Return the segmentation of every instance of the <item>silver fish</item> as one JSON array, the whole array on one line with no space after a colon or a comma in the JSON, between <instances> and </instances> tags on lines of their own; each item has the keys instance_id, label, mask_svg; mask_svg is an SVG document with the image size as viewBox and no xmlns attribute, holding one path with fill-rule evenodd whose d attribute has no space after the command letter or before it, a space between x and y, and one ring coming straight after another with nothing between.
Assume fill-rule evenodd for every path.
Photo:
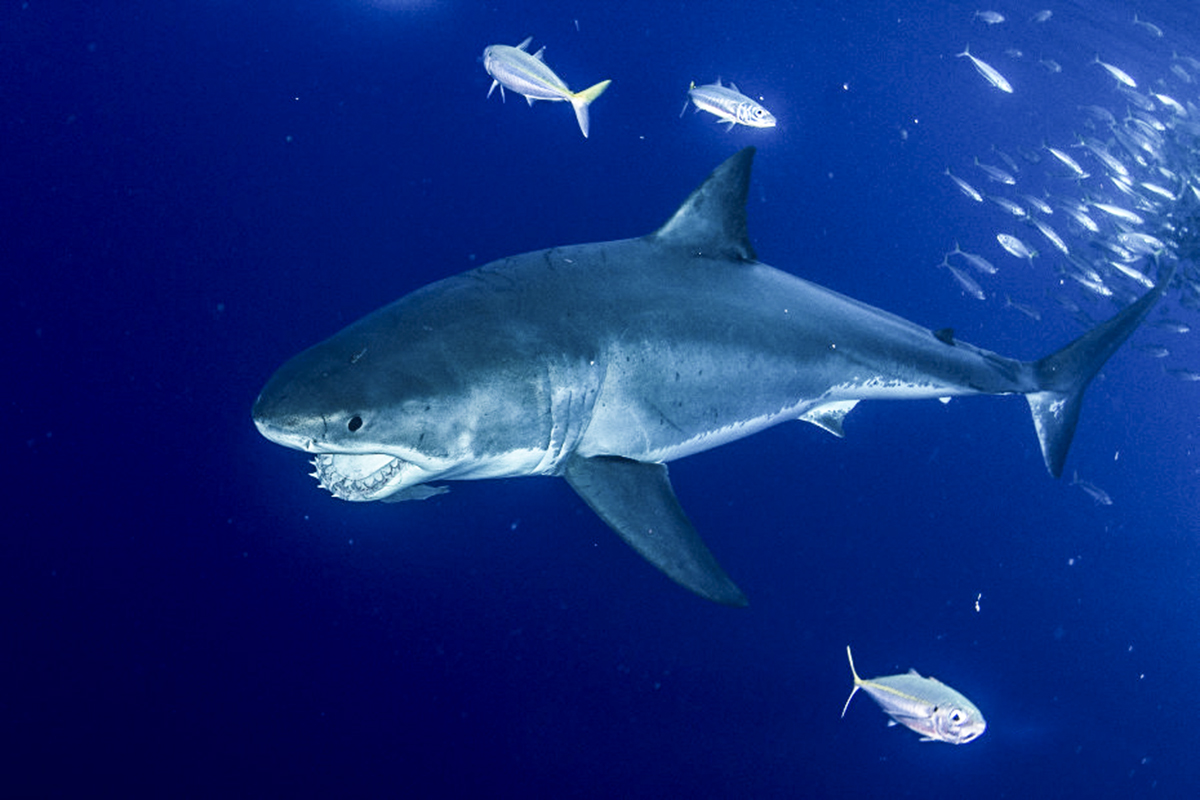
<instances>
[{"instance_id":1,"label":"silver fish","mask_svg":"<svg viewBox=\"0 0 1200 800\"><path fill-rule=\"evenodd\" d=\"M1131 174L1126 166L1118 159L1109 152L1105 144L1093 138L1086 137L1081 140L1081 144L1091 152L1106 168L1109 172L1123 177L1127 177Z\"/></svg>"},{"instance_id":2,"label":"silver fish","mask_svg":"<svg viewBox=\"0 0 1200 800\"><path fill-rule=\"evenodd\" d=\"M959 255L970 265L978 271L985 274L997 274L997 268L982 256L961 250L958 242L956 240L954 250L946 254L947 258L952 255Z\"/></svg>"},{"instance_id":3,"label":"silver fish","mask_svg":"<svg viewBox=\"0 0 1200 800\"><path fill-rule=\"evenodd\" d=\"M1090 206L1100 210L1116 218L1134 225L1139 225L1143 224L1145 220L1137 214L1121 207L1112 204L1096 202L1091 202Z\"/></svg>"},{"instance_id":4,"label":"silver fish","mask_svg":"<svg viewBox=\"0 0 1200 800\"><path fill-rule=\"evenodd\" d=\"M1013 216L1022 219L1028 217L1028 213L1025 208L1007 198L989 195L988 198L998 206Z\"/></svg>"},{"instance_id":5,"label":"silver fish","mask_svg":"<svg viewBox=\"0 0 1200 800\"><path fill-rule=\"evenodd\" d=\"M957 54L958 57L967 57L971 62L975 68L991 85L1000 90L1007 93L1013 93L1013 88L1009 82L994 68L985 62L970 54L968 45L962 53Z\"/></svg>"},{"instance_id":6,"label":"silver fish","mask_svg":"<svg viewBox=\"0 0 1200 800\"><path fill-rule=\"evenodd\" d=\"M1005 308L1011 307L1021 312L1034 321L1041 321L1041 312L1037 309L1031 306L1013 301L1006 293L1005 298Z\"/></svg>"},{"instance_id":7,"label":"silver fish","mask_svg":"<svg viewBox=\"0 0 1200 800\"><path fill-rule=\"evenodd\" d=\"M1160 103L1168 108L1178 116L1185 118L1189 116L1187 110L1179 101L1168 95L1156 92L1152 94Z\"/></svg>"},{"instance_id":8,"label":"silver fish","mask_svg":"<svg viewBox=\"0 0 1200 800\"><path fill-rule=\"evenodd\" d=\"M996 238L1003 248L1013 256L1029 260L1032 266L1032 258L1037 255L1037 251L1030 248L1021 240L1015 236L1004 233L999 233Z\"/></svg>"},{"instance_id":9,"label":"silver fish","mask_svg":"<svg viewBox=\"0 0 1200 800\"><path fill-rule=\"evenodd\" d=\"M1047 145L1042 146L1047 150L1057 159L1071 170L1078 178L1089 177L1083 169L1073 158L1064 152L1054 147Z\"/></svg>"},{"instance_id":10,"label":"silver fish","mask_svg":"<svg viewBox=\"0 0 1200 800\"><path fill-rule=\"evenodd\" d=\"M974 161L975 165L987 175L990 180L1006 185L1015 185L1016 181L1015 177L1007 172L997 167L979 161L977 156Z\"/></svg>"},{"instance_id":11,"label":"silver fish","mask_svg":"<svg viewBox=\"0 0 1200 800\"><path fill-rule=\"evenodd\" d=\"M1138 184L1143 188L1169 201L1174 202L1178 200L1179 196L1167 188L1155 183L1144 181Z\"/></svg>"},{"instance_id":12,"label":"silver fish","mask_svg":"<svg viewBox=\"0 0 1200 800\"><path fill-rule=\"evenodd\" d=\"M1135 80L1122 70L1110 64L1100 61L1098 54L1092 63L1100 65L1116 80L1120 83L1131 88L1137 88L1137 84Z\"/></svg>"},{"instance_id":13,"label":"silver fish","mask_svg":"<svg viewBox=\"0 0 1200 800\"><path fill-rule=\"evenodd\" d=\"M1070 251L1067 245L1061 237L1049 225L1037 218L1032 217L1028 220L1033 226L1037 228L1042 235L1056 248L1065 255L1069 255Z\"/></svg>"},{"instance_id":14,"label":"silver fish","mask_svg":"<svg viewBox=\"0 0 1200 800\"><path fill-rule=\"evenodd\" d=\"M530 105L536 100L569 102L574 109L580 129L586 139L589 131L588 106L607 89L611 81L605 80L579 92L572 92L562 80L543 61L544 48L531 55L526 51L533 37L529 37L516 46L493 45L486 48L483 55L484 68L493 79L488 96L499 86L503 100L505 88L525 97Z\"/></svg>"},{"instance_id":15,"label":"silver fish","mask_svg":"<svg viewBox=\"0 0 1200 800\"><path fill-rule=\"evenodd\" d=\"M1185 334L1190 332L1191 328L1188 324L1179 320L1164 318L1153 322L1153 325L1159 329L1178 334Z\"/></svg>"},{"instance_id":16,"label":"silver fish","mask_svg":"<svg viewBox=\"0 0 1200 800\"><path fill-rule=\"evenodd\" d=\"M1086 230L1092 233L1099 233L1099 225L1082 209L1067 205L1063 205L1059 207L1077 223Z\"/></svg>"},{"instance_id":17,"label":"silver fish","mask_svg":"<svg viewBox=\"0 0 1200 800\"><path fill-rule=\"evenodd\" d=\"M1020 167L1016 161L1004 151L998 148L993 144L990 149L994 153L1003 161L1004 161L1013 174L1020 172Z\"/></svg>"},{"instance_id":18,"label":"silver fish","mask_svg":"<svg viewBox=\"0 0 1200 800\"><path fill-rule=\"evenodd\" d=\"M923 735L920 741L940 741L958 745L973 741L986 730L986 721L978 708L959 692L931 677L924 677L912 669L908 673L863 680L855 670L850 647L846 648L855 685L842 711L843 718L853 697L859 689L865 690L893 721Z\"/></svg>"},{"instance_id":19,"label":"silver fish","mask_svg":"<svg viewBox=\"0 0 1200 800\"><path fill-rule=\"evenodd\" d=\"M1161 345L1153 344L1142 344L1132 346L1137 350L1152 358L1167 358L1170 354L1169 349Z\"/></svg>"},{"instance_id":20,"label":"silver fish","mask_svg":"<svg viewBox=\"0 0 1200 800\"><path fill-rule=\"evenodd\" d=\"M1163 32L1160 27L1152 23L1140 19L1135 11L1132 23L1133 24L1140 27L1150 35L1156 38L1163 38Z\"/></svg>"},{"instance_id":21,"label":"silver fish","mask_svg":"<svg viewBox=\"0 0 1200 800\"><path fill-rule=\"evenodd\" d=\"M740 92L733 82L726 88L718 78L717 83L699 86L692 82L688 93L690 102L699 109L715 115L731 129L738 124L760 128L775 127L776 119L766 108L756 101ZM682 110L686 111L688 102L686 100Z\"/></svg>"},{"instance_id":22,"label":"silver fish","mask_svg":"<svg viewBox=\"0 0 1200 800\"><path fill-rule=\"evenodd\" d=\"M1077 471L1074 471L1071 485L1076 486L1093 498L1097 505L1112 505L1113 501L1108 493L1094 484L1088 481L1080 479Z\"/></svg>"},{"instance_id":23,"label":"silver fish","mask_svg":"<svg viewBox=\"0 0 1200 800\"><path fill-rule=\"evenodd\" d=\"M964 271L950 264L945 256L942 262L938 266L948 269L956 281L965 292L979 300L986 300L986 295L980 285L968 274Z\"/></svg>"},{"instance_id":24,"label":"silver fish","mask_svg":"<svg viewBox=\"0 0 1200 800\"><path fill-rule=\"evenodd\" d=\"M945 173L956 185L963 194L977 202L982 202L983 198L980 192L963 179L953 174L947 166Z\"/></svg>"},{"instance_id":25,"label":"silver fish","mask_svg":"<svg viewBox=\"0 0 1200 800\"><path fill-rule=\"evenodd\" d=\"M974 17L989 25L1002 23L1007 19L1004 15L998 12L990 10L981 10L975 12Z\"/></svg>"},{"instance_id":26,"label":"silver fish","mask_svg":"<svg viewBox=\"0 0 1200 800\"><path fill-rule=\"evenodd\" d=\"M1182 81L1189 84L1193 82L1192 76L1179 64L1171 64L1170 71Z\"/></svg>"},{"instance_id":27,"label":"silver fish","mask_svg":"<svg viewBox=\"0 0 1200 800\"><path fill-rule=\"evenodd\" d=\"M1028 194L1019 195L1030 205L1035 208L1041 213L1047 215L1053 215L1053 209L1048 203L1041 199Z\"/></svg>"}]
</instances>

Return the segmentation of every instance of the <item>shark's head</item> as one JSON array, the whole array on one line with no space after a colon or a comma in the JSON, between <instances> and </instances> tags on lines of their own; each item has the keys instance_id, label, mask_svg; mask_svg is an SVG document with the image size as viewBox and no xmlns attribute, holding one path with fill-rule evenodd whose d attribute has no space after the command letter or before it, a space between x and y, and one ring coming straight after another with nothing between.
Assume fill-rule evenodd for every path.
<instances>
[{"instance_id":1,"label":"shark's head","mask_svg":"<svg viewBox=\"0 0 1200 800\"><path fill-rule=\"evenodd\" d=\"M541 458L544 452L505 434L530 427L513 424L516 417L528 418L537 390L529 381L513 381L492 363L485 363L491 354L488 346L472 339L482 336L468 325L426 325L421 309L402 308L403 300L369 316L286 362L270 379L254 403L252 417L261 434L276 443L313 454L314 477L336 497L353 501L416 499L437 492L421 484L440 479L513 475Z\"/></svg>"},{"instance_id":2,"label":"shark's head","mask_svg":"<svg viewBox=\"0 0 1200 800\"><path fill-rule=\"evenodd\" d=\"M381 405L378 384L383 376L370 373L370 343L353 341L341 334L292 358L271 377L254 404L252 415L257 428L267 438L279 444L314 454L315 478L336 497L353 501L379 500L436 478L447 469L445 454L422 435L404 430L428 412L421 400L425 388L415 376L396 374L389 376L394 384L408 386L402 398L391 398Z\"/></svg>"}]
</instances>

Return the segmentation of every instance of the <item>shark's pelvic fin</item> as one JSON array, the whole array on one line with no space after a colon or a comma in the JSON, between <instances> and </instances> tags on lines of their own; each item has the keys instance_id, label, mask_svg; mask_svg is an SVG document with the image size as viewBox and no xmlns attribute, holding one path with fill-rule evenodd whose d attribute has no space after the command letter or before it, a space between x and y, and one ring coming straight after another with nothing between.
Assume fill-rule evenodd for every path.
<instances>
[{"instance_id":1,"label":"shark's pelvic fin","mask_svg":"<svg viewBox=\"0 0 1200 800\"><path fill-rule=\"evenodd\" d=\"M757 258L748 236L746 209L751 169L755 148L747 147L725 161L690 195L674 214L651 238L663 244L682 246L698 256L727 259L753 261Z\"/></svg>"},{"instance_id":2,"label":"shark's pelvic fin","mask_svg":"<svg viewBox=\"0 0 1200 800\"><path fill-rule=\"evenodd\" d=\"M1174 275L1173 265L1160 277L1154 289L1110 319L1100 324L1062 349L1032 364L1040 390L1025 395L1031 411L1046 466L1053 477L1060 477L1079 416L1084 391L1109 358L1134 331L1161 297Z\"/></svg>"},{"instance_id":3,"label":"shark's pelvic fin","mask_svg":"<svg viewBox=\"0 0 1200 800\"><path fill-rule=\"evenodd\" d=\"M686 517L670 485L666 465L659 463L647 463L614 456L581 457L573 456L566 465L562 475L584 501L635 550L677 583L705 598L726 605L740 607L748 605L745 596L722 569Z\"/></svg>"}]
</instances>

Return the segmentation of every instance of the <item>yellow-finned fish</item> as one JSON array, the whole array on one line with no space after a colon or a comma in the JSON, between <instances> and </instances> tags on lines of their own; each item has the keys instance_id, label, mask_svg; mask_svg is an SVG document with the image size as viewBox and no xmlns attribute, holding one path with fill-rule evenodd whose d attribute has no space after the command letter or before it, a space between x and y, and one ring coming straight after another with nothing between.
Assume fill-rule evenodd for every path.
<instances>
[{"instance_id":1,"label":"yellow-finned fish","mask_svg":"<svg viewBox=\"0 0 1200 800\"><path fill-rule=\"evenodd\" d=\"M608 88L612 80L605 80L579 92L572 92L562 80L543 61L544 47L531 55L526 50L533 38L529 37L516 46L493 45L486 48L483 54L483 65L493 80L488 93L489 98L498 85L503 99L505 88L525 97L531 106L534 100L568 101L574 109L579 126L584 136L588 137L589 127L588 106Z\"/></svg>"},{"instance_id":2,"label":"yellow-finned fish","mask_svg":"<svg viewBox=\"0 0 1200 800\"><path fill-rule=\"evenodd\" d=\"M977 738L986 730L986 723L980 711L962 694L932 677L923 677L914 670L904 674L863 679L856 672L849 645L847 651L854 682L854 686L842 712L843 718L853 697L859 689L865 690L892 720L922 735L921 741L941 741L953 744L964 744Z\"/></svg>"},{"instance_id":3,"label":"yellow-finned fish","mask_svg":"<svg viewBox=\"0 0 1200 800\"><path fill-rule=\"evenodd\" d=\"M737 124L761 128L776 127L776 118L759 103L751 98L741 93L733 82L726 88L718 78L717 83L699 86L692 82L688 92L689 100L685 101L680 117L686 111L689 101L698 109L715 115L724 123L728 123L730 131Z\"/></svg>"}]
</instances>

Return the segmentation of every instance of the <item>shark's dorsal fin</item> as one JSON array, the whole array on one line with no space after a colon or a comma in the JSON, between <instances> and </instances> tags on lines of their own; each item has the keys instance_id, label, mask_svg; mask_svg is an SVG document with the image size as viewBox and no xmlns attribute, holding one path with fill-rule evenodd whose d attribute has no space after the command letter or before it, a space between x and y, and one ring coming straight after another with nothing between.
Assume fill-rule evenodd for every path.
<instances>
[{"instance_id":1,"label":"shark's dorsal fin","mask_svg":"<svg viewBox=\"0 0 1200 800\"><path fill-rule=\"evenodd\" d=\"M748 237L745 206L748 194L751 167L756 148L748 146L718 166L702 184L692 192L667 223L651 235L651 239L663 244L684 247L698 256L754 261L756 256Z\"/></svg>"}]
</instances>

